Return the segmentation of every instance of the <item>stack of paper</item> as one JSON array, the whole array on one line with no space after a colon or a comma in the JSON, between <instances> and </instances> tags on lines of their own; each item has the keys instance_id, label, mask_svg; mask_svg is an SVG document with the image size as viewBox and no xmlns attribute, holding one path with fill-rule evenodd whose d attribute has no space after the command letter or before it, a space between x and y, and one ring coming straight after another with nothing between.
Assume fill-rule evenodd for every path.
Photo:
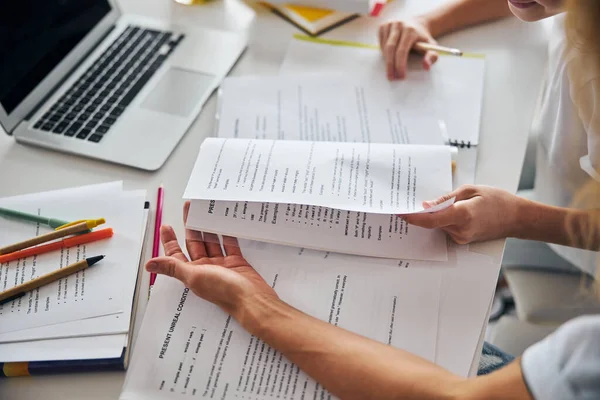
<instances>
[{"instance_id":1,"label":"stack of paper","mask_svg":"<svg viewBox=\"0 0 600 400\"><path fill-rule=\"evenodd\" d=\"M463 57L441 56L430 71L424 71L419 60L409 60L407 80L388 82L385 74L386 66L379 48L363 48L316 43L299 40L292 40L281 68L279 80L284 81L296 81L298 77L313 74L315 80L339 79L341 71L362 86L378 88L380 102L389 96L391 105L401 112L403 116L415 113L420 117L424 115L437 121L443 125L444 140L460 148L457 157L457 170L453 178L456 186L474 183L477 158L477 150L483 101L485 69L486 61L484 57ZM228 96L223 90L222 107L224 113L228 102L243 102L247 91L238 96ZM393 136L377 134L370 137L371 142L398 143ZM272 87L256 92L256 98L246 104L262 103L262 99L269 99L262 93L274 91ZM347 103L347 96L328 96L329 104ZM349 135L347 141L365 141L359 135ZM426 133L430 130L413 124L417 128L415 135ZM370 108L378 109L379 105L371 100ZM224 130L222 137L230 137ZM409 143L424 143L419 140ZM277 138L272 135L263 138ZM331 140L323 138L310 140ZM252 111L245 110L246 115Z\"/></svg>"},{"instance_id":2,"label":"stack of paper","mask_svg":"<svg viewBox=\"0 0 600 400\"><path fill-rule=\"evenodd\" d=\"M387 90L392 91L400 103L411 105L412 100L406 98L407 94L413 93L421 95L418 103L427 114L443 121L448 142L461 146L457 155L457 168L453 177L453 187L475 183L480 121L482 110L486 58L462 58L441 56L431 71L424 71L420 63L409 63L409 76L405 80L388 83L385 74L385 63L378 49L337 46L292 40L280 71L282 80L293 80L300 75L315 74L325 78L339 75L342 70L364 85L387 85ZM434 267L442 277L440 317L436 363L462 376L476 372L486 324L487 312L491 303L500 267L499 261L469 251L469 246L462 246L465 256L457 259L452 268ZM370 139L375 142L395 142L389 139L383 140L378 137ZM349 136L348 141L360 140L360 136ZM331 99L330 103L344 101L342 97ZM224 91L222 102L224 109L226 100ZM237 97L228 101L244 101ZM230 137L224 131L222 137ZM422 128L417 132L428 132Z\"/></svg>"},{"instance_id":3,"label":"stack of paper","mask_svg":"<svg viewBox=\"0 0 600 400\"><path fill-rule=\"evenodd\" d=\"M447 245L444 234L407 226L392 214L422 212L421 201L433 199L464 183L474 183L475 152L459 153L456 177L449 177L450 151L439 144L449 143L452 137L478 138L484 65L481 60L441 60L435 72L417 74L412 82L387 83L380 55L375 51L293 43L284 62L284 71L301 70L305 75L230 78L222 85L217 129L220 140L207 140L202 147L184 196L193 201L187 223L189 228L260 240L239 242L244 255L286 302L320 319L390 345L403 348L463 376L469 375L478 359L485 319L500 266L487 256L470 252L468 246ZM192 395L216 398L288 399L331 398L325 390L275 350L245 332L220 309L191 295L176 280L159 280L142 327L139 349L134 356L121 399L134 400L152 397L177 399ZM325 70L346 71L351 67L363 70L347 78L321 72Z\"/></svg>"},{"instance_id":4,"label":"stack of paper","mask_svg":"<svg viewBox=\"0 0 600 400\"><path fill-rule=\"evenodd\" d=\"M187 225L194 229L256 240L342 253L391 258L404 258L441 261L447 259L445 235L441 231L410 227L394 214L423 212L423 201L437 198L451 190L451 150L446 146L385 145L381 144L233 139L214 139L206 139L203 144L184 195L186 199L192 200ZM453 201L449 201L427 212L446 207Z\"/></svg>"},{"instance_id":5,"label":"stack of paper","mask_svg":"<svg viewBox=\"0 0 600 400\"><path fill-rule=\"evenodd\" d=\"M142 326L121 399L128 400L155 398L176 399L194 395L214 398L293 399L327 397L326 391L278 352L249 334L219 308L192 295L175 279L158 279ZM241 246L247 259L254 265L267 282L272 283L283 300L303 311L330 323L393 346L403 348L432 361L435 357L440 278L427 269L410 267L404 262L386 261L309 251L291 247L242 241Z\"/></svg>"},{"instance_id":6,"label":"stack of paper","mask_svg":"<svg viewBox=\"0 0 600 400\"><path fill-rule=\"evenodd\" d=\"M320 319L389 345L402 348L463 375L467 375L479 338L476 315L485 314L489 304L469 304L466 300L473 297L472 293L486 293L493 289L489 277L497 273L496 267L485 257L454 246L449 249L449 260L445 262L391 260L334 254L242 240L240 245L246 258L289 304ZM284 398L292 399L329 398L326 391L278 352L249 334L219 308L194 296L179 282L173 279L159 279L154 288L121 397L122 400L139 400L149 398L182 399L192 395L227 399L244 398L261 399ZM455 352L438 334L444 316L439 312L444 302L454 303L465 301L459 320L455 321L452 346L463 351ZM473 286L469 292L452 292L445 295L441 286L446 276L439 270L447 270L454 278L458 263L464 268L461 277Z\"/></svg>"},{"instance_id":7,"label":"stack of paper","mask_svg":"<svg viewBox=\"0 0 600 400\"><path fill-rule=\"evenodd\" d=\"M110 183L0 199L0 207L71 221L94 218L105 218L114 235L107 239L0 264L0 287L2 291L90 256L105 255L104 259L95 266L29 292L25 296L0 306L0 363L19 362L107 359L121 359L127 348L143 238L146 226L145 191L123 192L122 182ZM48 232L51 228L21 221L0 217L0 244L7 245ZM126 362L122 359L120 367Z\"/></svg>"}]
</instances>

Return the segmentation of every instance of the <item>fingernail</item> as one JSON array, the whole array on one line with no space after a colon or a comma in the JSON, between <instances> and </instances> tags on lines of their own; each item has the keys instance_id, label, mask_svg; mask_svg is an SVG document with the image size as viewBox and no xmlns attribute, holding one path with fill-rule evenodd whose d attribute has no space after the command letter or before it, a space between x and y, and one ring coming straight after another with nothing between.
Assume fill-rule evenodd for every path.
<instances>
[{"instance_id":1,"label":"fingernail","mask_svg":"<svg viewBox=\"0 0 600 400\"><path fill-rule=\"evenodd\" d=\"M159 266L157 262L151 261L147 263L146 268L148 272L153 272L155 273L159 271Z\"/></svg>"}]
</instances>

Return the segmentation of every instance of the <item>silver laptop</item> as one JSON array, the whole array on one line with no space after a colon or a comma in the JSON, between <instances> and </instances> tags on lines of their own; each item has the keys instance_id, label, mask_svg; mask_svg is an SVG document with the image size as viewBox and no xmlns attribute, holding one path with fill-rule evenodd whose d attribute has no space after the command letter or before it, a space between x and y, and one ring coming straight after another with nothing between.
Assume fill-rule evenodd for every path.
<instances>
[{"instance_id":1,"label":"silver laptop","mask_svg":"<svg viewBox=\"0 0 600 400\"><path fill-rule=\"evenodd\" d=\"M155 170L161 167L200 111L205 102L235 63L246 47L246 38L234 33L174 25L168 22L120 13L113 0L44 0L40 1L17 1L10 7L3 7L3 20L12 22L0 28L0 123L9 134L13 134L17 141L131 166L147 170Z\"/></svg>"}]
</instances>

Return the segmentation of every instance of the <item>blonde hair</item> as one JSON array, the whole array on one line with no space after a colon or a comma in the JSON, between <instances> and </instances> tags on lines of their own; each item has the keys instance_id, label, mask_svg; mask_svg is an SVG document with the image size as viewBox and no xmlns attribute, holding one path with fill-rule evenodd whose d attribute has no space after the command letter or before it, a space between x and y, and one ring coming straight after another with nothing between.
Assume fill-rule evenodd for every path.
<instances>
[{"instance_id":1,"label":"blonde hair","mask_svg":"<svg viewBox=\"0 0 600 400\"><path fill-rule=\"evenodd\" d=\"M595 75L600 77L600 0L567 0L566 30L569 47L576 52L576 56L569 67L569 75L572 83L578 81L583 72L593 67ZM574 197L572 207L580 209L590 210L588 223L584 224L577 224L573 221L567 221L567 229L571 237L583 247L591 249L597 246L600 236L600 183L590 178L588 182L580 188ZM596 296L600 298L600 266L597 266L595 282L592 286ZM574 94L572 89L572 96L575 104L581 109L581 104L577 104L578 93ZM600 93L600 83L596 88L596 93ZM593 121L595 126L600 126L600 122ZM587 110L592 112L593 117L597 115L593 110ZM596 162L600 165L600 160L591 160ZM575 91L580 87L573 87Z\"/></svg>"}]
</instances>

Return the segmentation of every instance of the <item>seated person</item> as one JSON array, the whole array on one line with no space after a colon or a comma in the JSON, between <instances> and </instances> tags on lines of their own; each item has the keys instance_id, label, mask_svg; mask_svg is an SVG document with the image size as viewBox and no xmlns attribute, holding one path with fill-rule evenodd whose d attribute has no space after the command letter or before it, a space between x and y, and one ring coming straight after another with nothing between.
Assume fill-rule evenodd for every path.
<instances>
[{"instance_id":1,"label":"seated person","mask_svg":"<svg viewBox=\"0 0 600 400\"><path fill-rule=\"evenodd\" d=\"M534 199L547 205L525 201L505 193L485 188L462 188L450 196L457 196L458 203L445 212L428 215L407 217L408 222L427 227L441 227L460 243L503 237L518 238L508 240L502 266L509 267L513 265L551 269L555 271L594 274L598 260L596 252L585 250L586 246L578 242L587 238L572 238L567 243L553 227L570 216L551 206L565 207L573 203L573 196L591 178L600 182L600 60L600 1L590 0L454 0L422 16L402 21L394 21L381 25L379 39L387 67L388 79L402 79L406 77L406 66L408 55L415 43L422 41L435 43L435 38L459 29L513 14L525 21L536 21L562 12L565 5L569 12L556 17L549 39L548 67L538 110L532 125L533 136L538 137ZM430 51L423 54L423 67L428 70L435 63L437 55ZM487 220L484 226L479 214L487 209L497 210L496 221ZM577 207L599 208L600 198L588 198L586 205L577 203ZM531 231L526 224L542 224ZM574 247L563 246L557 243L565 243Z\"/></svg>"}]
</instances>

